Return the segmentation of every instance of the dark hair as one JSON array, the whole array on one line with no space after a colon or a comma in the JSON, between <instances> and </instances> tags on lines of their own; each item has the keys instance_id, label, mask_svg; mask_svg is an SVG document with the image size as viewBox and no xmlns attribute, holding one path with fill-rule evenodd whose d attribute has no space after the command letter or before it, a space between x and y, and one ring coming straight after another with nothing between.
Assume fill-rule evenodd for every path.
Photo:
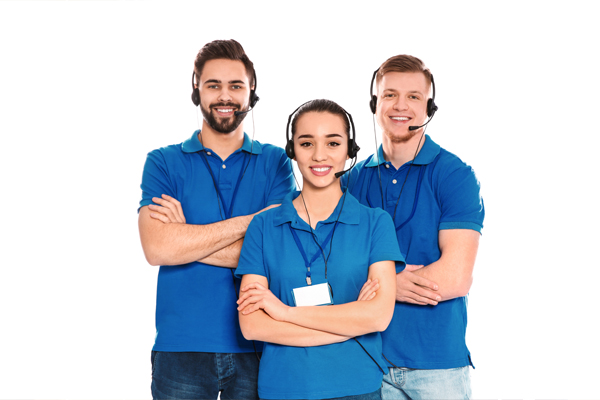
<instances>
[{"instance_id":1,"label":"dark hair","mask_svg":"<svg viewBox=\"0 0 600 400\"><path fill-rule=\"evenodd\" d=\"M226 59L240 61L244 64L249 80L251 86L255 86L254 78L255 74L253 64L248 57L240 43L232 39L228 40L215 40L204 45L197 54L194 64L194 69L196 77L196 82L198 85L205 64L207 61L217 59Z\"/></svg>"},{"instance_id":2,"label":"dark hair","mask_svg":"<svg viewBox=\"0 0 600 400\"><path fill-rule=\"evenodd\" d=\"M380 67L377 73L376 83L378 84L384 75L389 72L420 72L424 74L429 85L431 85L431 77L432 75L430 71L421 60L413 56L407 55L398 55L388 58Z\"/></svg>"},{"instance_id":3,"label":"dark hair","mask_svg":"<svg viewBox=\"0 0 600 400\"><path fill-rule=\"evenodd\" d=\"M297 120L304 114L310 112L326 112L334 115L338 115L342 118L344 125L344 129L349 138L350 137L349 130L350 128L346 111L336 103L330 100L324 99L318 99L307 102L298 108L295 113L291 125L291 138L292 140L296 130Z\"/></svg>"}]
</instances>

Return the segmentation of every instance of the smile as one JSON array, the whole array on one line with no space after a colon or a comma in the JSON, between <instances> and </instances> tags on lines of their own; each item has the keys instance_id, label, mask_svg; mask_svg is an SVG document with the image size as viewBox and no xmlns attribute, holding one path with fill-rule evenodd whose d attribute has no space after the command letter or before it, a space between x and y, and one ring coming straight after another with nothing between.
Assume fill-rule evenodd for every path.
<instances>
[{"instance_id":1,"label":"smile","mask_svg":"<svg viewBox=\"0 0 600 400\"><path fill-rule=\"evenodd\" d=\"M401 121L407 121L411 118L405 117L390 117L391 119Z\"/></svg>"},{"instance_id":2,"label":"smile","mask_svg":"<svg viewBox=\"0 0 600 400\"><path fill-rule=\"evenodd\" d=\"M332 168L330 167L311 167L312 170L316 172L325 172L330 170Z\"/></svg>"}]
</instances>

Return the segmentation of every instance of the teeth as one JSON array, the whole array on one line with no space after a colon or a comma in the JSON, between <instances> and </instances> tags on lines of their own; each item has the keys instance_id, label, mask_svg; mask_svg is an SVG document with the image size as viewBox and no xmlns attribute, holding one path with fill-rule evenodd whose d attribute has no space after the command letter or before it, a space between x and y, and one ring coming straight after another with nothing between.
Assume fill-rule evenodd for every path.
<instances>
[{"instance_id":1,"label":"teeth","mask_svg":"<svg viewBox=\"0 0 600 400\"><path fill-rule=\"evenodd\" d=\"M227 109L218 109L216 110L222 113L225 113L233 111L233 109L231 108Z\"/></svg>"},{"instance_id":2,"label":"teeth","mask_svg":"<svg viewBox=\"0 0 600 400\"><path fill-rule=\"evenodd\" d=\"M391 119L402 121L407 121L410 119L406 117L391 117Z\"/></svg>"},{"instance_id":3,"label":"teeth","mask_svg":"<svg viewBox=\"0 0 600 400\"><path fill-rule=\"evenodd\" d=\"M319 172L323 172L327 171L332 168L330 167L326 167L322 168L311 168L315 171Z\"/></svg>"}]
</instances>

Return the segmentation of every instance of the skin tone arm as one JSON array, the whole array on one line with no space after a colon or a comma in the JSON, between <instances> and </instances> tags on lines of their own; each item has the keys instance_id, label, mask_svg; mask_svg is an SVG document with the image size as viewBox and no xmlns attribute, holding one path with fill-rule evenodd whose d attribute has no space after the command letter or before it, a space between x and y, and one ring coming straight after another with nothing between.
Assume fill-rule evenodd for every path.
<instances>
[{"instance_id":1,"label":"skin tone arm","mask_svg":"<svg viewBox=\"0 0 600 400\"><path fill-rule=\"evenodd\" d=\"M292 307L285 305L262 284L255 282L242 286L241 295L239 301L240 320L245 316L261 309L277 321L287 322L304 327L344 336L357 336L386 329L392 317L394 308L395 280L395 269L393 261L383 261L372 264L369 268L369 279L373 281L377 280L379 285L376 296L369 301L357 301L349 303L324 307L319 306L301 307ZM261 330L260 325L257 329Z\"/></svg>"},{"instance_id":2,"label":"skin tone arm","mask_svg":"<svg viewBox=\"0 0 600 400\"><path fill-rule=\"evenodd\" d=\"M478 248L480 233L469 229L455 229L453 230L443 230L439 231L438 241L441 252L440 260L426 266L407 265L406 269L397 275L397 284L396 297L397 301L421 305L437 305L439 301L444 301L459 297L465 296L469 291L473 280L472 275Z\"/></svg>"},{"instance_id":3,"label":"skin tone arm","mask_svg":"<svg viewBox=\"0 0 600 400\"><path fill-rule=\"evenodd\" d=\"M350 339L350 336L339 335L319 330L307 328L287 322L278 321L274 319L262 310L258 309L256 312L246 313L239 312L240 327L245 338L249 340L257 340L289 346L304 347L310 347L342 342ZM362 288L357 301L368 301L373 299L376 295L379 285L377 280L372 281L368 280ZM255 275L243 275L241 286L247 287L254 283L266 288L269 284L265 276ZM275 299L277 298L267 289L264 294Z\"/></svg>"},{"instance_id":4,"label":"skin tone arm","mask_svg":"<svg viewBox=\"0 0 600 400\"><path fill-rule=\"evenodd\" d=\"M205 225L193 225L185 223L185 219L179 201L164 194L161 198L153 198L154 202L161 206L152 205L141 207L139 215L139 228L142 245L147 261L152 265L179 265L199 260L214 265L232 268L236 268L239 257L239 253L247 227L255 214L236 217L227 220ZM274 207L270 206L260 211Z\"/></svg>"}]
</instances>

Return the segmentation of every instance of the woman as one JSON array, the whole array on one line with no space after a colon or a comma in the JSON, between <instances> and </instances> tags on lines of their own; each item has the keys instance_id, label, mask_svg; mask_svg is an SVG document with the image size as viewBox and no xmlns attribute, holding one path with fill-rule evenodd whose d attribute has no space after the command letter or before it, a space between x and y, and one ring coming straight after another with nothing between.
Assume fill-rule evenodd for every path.
<instances>
[{"instance_id":1,"label":"woman","mask_svg":"<svg viewBox=\"0 0 600 400\"><path fill-rule=\"evenodd\" d=\"M303 178L302 191L289 194L280 206L255 216L247 231L236 272L242 279L238 311L241 329L246 338L265 342L259 373L259 396L264 399L380 399L380 389L385 362L382 358L380 332L386 328L392 317L395 300L395 261L403 262L390 216L381 210L364 207L351 195L342 191L336 172L343 171L347 159L357 151L349 132L349 115L337 104L328 100L315 100L302 105L292 116L292 136L286 148L287 155L296 161ZM334 304L326 307L318 304Z\"/></svg>"}]
</instances>

